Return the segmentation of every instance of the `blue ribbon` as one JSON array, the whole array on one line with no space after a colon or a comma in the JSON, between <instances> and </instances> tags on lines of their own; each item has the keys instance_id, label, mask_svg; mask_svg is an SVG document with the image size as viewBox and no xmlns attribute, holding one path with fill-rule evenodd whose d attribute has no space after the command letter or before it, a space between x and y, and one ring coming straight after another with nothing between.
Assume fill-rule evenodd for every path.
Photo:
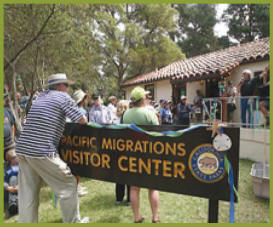
<instances>
[{"instance_id":1,"label":"blue ribbon","mask_svg":"<svg viewBox=\"0 0 273 227\"><path fill-rule=\"evenodd\" d=\"M229 219L229 223L235 223L235 219L234 215L235 211L234 204L234 185L233 172L232 167L229 161L228 160L229 169L228 180L230 191L230 205L229 214L230 212Z\"/></svg>"},{"instance_id":2,"label":"blue ribbon","mask_svg":"<svg viewBox=\"0 0 273 227\"><path fill-rule=\"evenodd\" d=\"M229 219L229 223L235 223L235 219L234 212L235 214L234 201L234 190L236 190L234 185L234 181L233 170L232 166L228 159L226 154L225 153L225 157L226 163L225 164L229 166L226 166L227 171L228 175L228 180L230 191L230 200ZM219 128L219 132L222 134L223 132L223 127ZM237 197L239 196L236 193Z\"/></svg>"},{"instance_id":3,"label":"blue ribbon","mask_svg":"<svg viewBox=\"0 0 273 227\"><path fill-rule=\"evenodd\" d=\"M203 127L207 127L207 125L203 124L195 125L185 129L176 131L153 132L150 132L146 131L139 127L134 124L127 124L107 125L102 125L94 122L90 122L89 125L94 127L101 128L105 127L107 128L118 129L122 129L129 128L135 131L142 133L148 134L154 136L163 136L174 137L181 136L183 133L188 132L197 128ZM230 208L229 213L230 211L229 219L229 223L233 223L235 222L234 213L234 189L238 198L237 192L234 186L233 172L231 164L228 160L226 154L225 156L225 161L226 159L225 165L228 175L228 180L230 191ZM223 131L223 128L220 128L219 131L222 135ZM216 108L217 107L217 103L213 103L216 104Z\"/></svg>"}]
</instances>

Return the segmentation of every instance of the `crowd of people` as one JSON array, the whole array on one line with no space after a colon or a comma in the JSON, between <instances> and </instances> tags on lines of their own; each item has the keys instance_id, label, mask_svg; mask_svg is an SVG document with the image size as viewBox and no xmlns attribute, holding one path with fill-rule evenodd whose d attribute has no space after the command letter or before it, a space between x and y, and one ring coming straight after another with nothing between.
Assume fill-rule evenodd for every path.
<instances>
[{"instance_id":1,"label":"crowd of people","mask_svg":"<svg viewBox=\"0 0 273 227\"><path fill-rule=\"evenodd\" d=\"M79 186L80 177L74 177L71 173L66 163L61 160L57 150L58 144L63 131L65 123L72 122L83 124L90 122L95 122L101 124L122 124L122 123L154 125L165 124L173 124L173 106L172 102L163 99L157 104L151 100L150 92L140 87L136 87L132 92L130 100L119 100L114 95L108 98L108 105L104 105L102 98L97 94L93 94L90 101L88 94L81 90L76 90L71 97L67 93L70 85L72 82L66 78L66 74L54 74L49 77L47 87L45 91L39 93L32 102L31 106L22 125L23 129L19 137L15 140L14 130L15 120L12 113L9 109L7 103L5 103L5 196L5 207L10 215L14 215L19 211L19 218L18 222L38 222L38 215L39 193L42 180L46 182L52 189L56 195L60 204L63 214L63 222L70 222L84 223L89 221L88 218L81 218L79 212L79 207L78 196L82 196L88 194L85 188ZM127 204L132 206L134 217L134 222L138 223L143 222L143 218L139 213L139 204L140 200L139 195L140 187L126 185L116 184L116 204L121 204L125 196L125 190L127 187ZM150 200L153 216L152 222L156 223L160 222L158 211L159 197L159 192L155 190L150 189L148 193ZM189 123L189 116L188 112L193 110L186 102L186 96L181 97L181 103L179 111L182 115L179 119L186 127ZM24 100L24 105L20 106L20 112L25 110L26 104ZM5 90L4 101L8 101L8 92ZM18 101L22 99L18 96Z\"/></svg>"},{"instance_id":2,"label":"crowd of people","mask_svg":"<svg viewBox=\"0 0 273 227\"><path fill-rule=\"evenodd\" d=\"M242 126L245 127L252 127L253 123L252 105L253 106L254 104L254 100L250 97L254 95L255 95L255 87L257 90L256 95L260 96L259 97L258 103L259 102L258 108L259 108L263 114L263 115L266 120L266 125L269 125L269 113L268 115L269 107L269 78L270 80L269 73L269 66L267 66L263 72L256 76L251 75L253 74L251 70L247 69L243 71L243 74L238 86L238 92L240 92L241 96L240 102L241 112L241 116ZM246 122L246 115L248 115L248 122Z\"/></svg>"},{"instance_id":3,"label":"crowd of people","mask_svg":"<svg viewBox=\"0 0 273 227\"><path fill-rule=\"evenodd\" d=\"M61 206L63 217L63 222L87 223L89 218L80 218L78 196L83 196L87 194L87 189L79 186L80 177L74 177L66 163L64 163L58 154L57 148L64 129L65 123L70 122L85 124L92 122L103 124L169 125L176 124L186 127L190 125L191 115L195 115L197 121L201 121L203 110L203 96L198 89L192 105L187 102L187 97L182 95L177 105L165 99L160 99L158 103L154 102L149 92L140 87L133 88L129 100L120 100L115 96L110 96L107 101L108 105L104 104L103 100L99 94L93 94L89 101L89 95L81 90L76 90L71 97L68 93L68 89L73 82L67 79L66 74L54 74L48 77L47 89L35 95L30 109L23 124L23 129L19 137L15 140L15 119L8 106L8 91L4 91L4 132L5 188L5 209L11 216L19 212L19 222L38 222L39 191L43 180L50 186L56 195ZM236 107L235 97L239 91L242 97L241 101L241 114L243 125L246 121L246 112L248 108L248 99L257 83L262 95L259 103L259 107L264 115L268 120L269 100L269 67L256 78L250 79L251 71L246 69L243 73L243 77L237 88L229 81L226 88L228 97L227 102L227 121L232 121L232 115ZM116 184L115 192L117 205L123 202L125 195L125 189L127 189L126 204L132 207L135 223L141 223L145 219L139 213L140 195L140 188L132 185ZM153 217L151 222L156 223L160 222L158 210L159 202L159 192L149 188L148 193ZM25 110L27 97L23 99L18 93L17 97L21 112ZM263 83L259 84L260 79Z\"/></svg>"}]
</instances>

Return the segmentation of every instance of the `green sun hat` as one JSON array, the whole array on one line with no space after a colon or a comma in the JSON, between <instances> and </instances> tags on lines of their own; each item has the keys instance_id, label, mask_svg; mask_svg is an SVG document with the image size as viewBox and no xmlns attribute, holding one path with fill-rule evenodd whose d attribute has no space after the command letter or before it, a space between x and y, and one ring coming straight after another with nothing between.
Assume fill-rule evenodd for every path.
<instances>
[{"instance_id":1,"label":"green sun hat","mask_svg":"<svg viewBox=\"0 0 273 227\"><path fill-rule=\"evenodd\" d=\"M136 87L132 90L130 98L133 103L134 103L142 99L145 99L147 94L150 92L146 91L141 87Z\"/></svg>"}]
</instances>

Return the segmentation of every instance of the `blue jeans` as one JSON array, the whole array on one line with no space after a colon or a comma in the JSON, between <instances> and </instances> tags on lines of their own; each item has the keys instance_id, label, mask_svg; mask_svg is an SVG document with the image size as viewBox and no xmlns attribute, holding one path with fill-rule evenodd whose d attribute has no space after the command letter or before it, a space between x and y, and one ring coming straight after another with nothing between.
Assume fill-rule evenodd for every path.
<instances>
[{"instance_id":1,"label":"blue jeans","mask_svg":"<svg viewBox=\"0 0 273 227\"><path fill-rule=\"evenodd\" d=\"M248 121L249 127L252 127L253 126L252 123L251 108L250 104L248 102L249 99L247 98L241 98L240 102L241 112L241 119L244 129L246 126L246 113L248 110Z\"/></svg>"}]
</instances>

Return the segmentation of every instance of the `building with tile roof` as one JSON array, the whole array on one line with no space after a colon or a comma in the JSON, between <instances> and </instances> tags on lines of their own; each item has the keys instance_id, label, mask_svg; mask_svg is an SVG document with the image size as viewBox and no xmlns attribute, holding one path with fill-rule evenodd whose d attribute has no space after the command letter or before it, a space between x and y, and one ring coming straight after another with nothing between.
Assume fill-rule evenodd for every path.
<instances>
[{"instance_id":1,"label":"building with tile roof","mask_svg":"<svg viewBox=\"0 0 273 227\"><path fill-rule=\"evenodd\" d=\"M208 96L210 85L209 87L210 82L214 77L217 81L226 80L233 80L234 84L237 84L241 76L242 71L247 68L253 71L253 75L258 73L264 69L269 63L269 50L270 52L269 38L265 38L253 41L248 43L232 46L228 48L174 62L166 66L148 73L137 76L124 82L122 85L126 98L129 98L130 91L137 85L142 86L148 89L152 90L153 97L158 102L160 98L171 99L176 102L181 94L187 95L188 100L191 102L194 98L196 89L200 89L204 96Z\"/></svg>"},{"instance_id":2,"label":"building with tile roof","mask_svg":"<svg viewBox=\"0 0 273 227\"><path fill-rule=\"evenodd\" d=\"M148 83L160 80L169 79L172 81L180 80L187 81L193 81L207 79L213 77L219 77L224 75L229 76L232 71L239 66L247 63L251 63L270 59L269 58L269 38L265 38L244 44L234 46L221 50L216 51L186 59L174 62L158 70L143 74L124 82L122 86L125 87L133 85Z\"/></svg>"}]
</instances>

